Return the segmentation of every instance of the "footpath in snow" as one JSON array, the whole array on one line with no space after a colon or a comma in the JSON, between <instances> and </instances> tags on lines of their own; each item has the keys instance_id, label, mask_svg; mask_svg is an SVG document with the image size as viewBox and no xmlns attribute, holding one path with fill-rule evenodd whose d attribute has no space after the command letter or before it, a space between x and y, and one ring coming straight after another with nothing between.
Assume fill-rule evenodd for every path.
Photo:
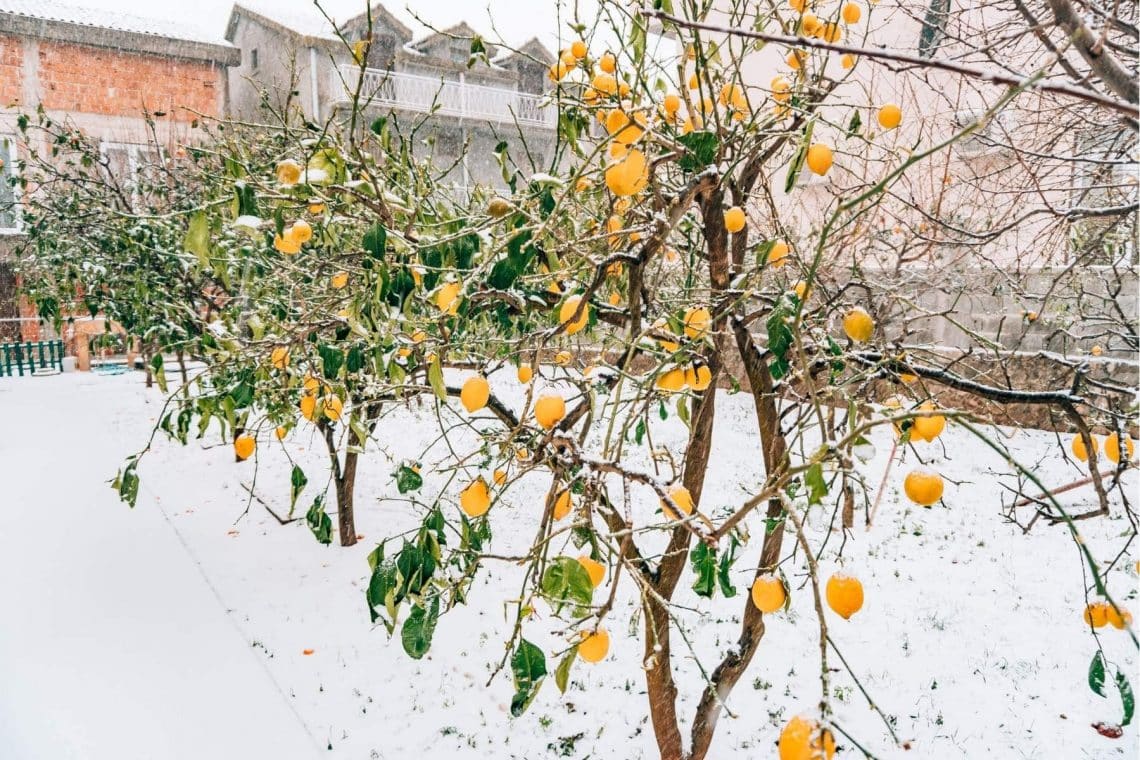
<instances>
[{"instance_id":1,"label":"footpath in snow","mask_svg":"<svg viewBox=\"0 0 1140 760\"><path fill-rule=\"evenodd\" d=\"M171 525L156 509L128 510L105 483L127 454L137 448L151 422L145 408L123 409L116 379L75 375L0 380L0 468L4 490L0 543L0 754L4 760L223 760L242 758L306 759L318 756L318 746L262 661L250 647Z\"/></svg>"}]
</instances>

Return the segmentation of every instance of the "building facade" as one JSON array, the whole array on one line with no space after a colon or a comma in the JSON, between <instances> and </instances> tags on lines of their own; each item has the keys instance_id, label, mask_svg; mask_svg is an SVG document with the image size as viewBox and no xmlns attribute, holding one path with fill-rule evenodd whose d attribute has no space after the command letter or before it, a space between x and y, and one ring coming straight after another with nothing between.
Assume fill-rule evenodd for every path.
<instances>
[{"instance_id":1,"label":"building facade","mask_svg":"<svg viewBox=\"0 0 1140 760\"><path fill-rule=\"evenodd\" d=\"M200 115L215 117L225 114L228 101L228 67L239 63L241 53L219 36L196 32L172 23L76 7L47 0L0 0L0 297L0 340L37 339L45 329L16 295L16 282L11 263L12 254L21 241L17 192L10 182L28 145L21 145L17 120L21 113L31 114L41 107L52 120L69 123L99 141L111 164L128 172L138 169L152 123L159 140L173 142L192 139L193 121Z\"/></svg>"},{"instance_id":2,"label":"building facade","mask_svg":"<svg viewBox=\"0 0 1140 760\"><path fill-rule=\"evenodd\" d=\"M391 118L396 134L416 136L409 142L414 154L448 170L446 180L464 190L476 184L503 185L501 168L494 151L503 142L519 164L534 159L534 170L545 170L552 154L557 116L555 107L543 103L549 83L546 73L554 57L535 39L515 51L502 52L487 43L485 55L472 57L472 42L478 35L466 23L416 40L410 30L380 4L335 26L319 14L301 15L245 2L234 5L224 37L241 52L241 64L230 69L231 112L239 118L255 121L273 120L287 108L300 110L308 120L322 124L343 115L359 85L366 114ZM367 53L364 71L354 57L354 51Z\"/></svg>"}]
</instances>

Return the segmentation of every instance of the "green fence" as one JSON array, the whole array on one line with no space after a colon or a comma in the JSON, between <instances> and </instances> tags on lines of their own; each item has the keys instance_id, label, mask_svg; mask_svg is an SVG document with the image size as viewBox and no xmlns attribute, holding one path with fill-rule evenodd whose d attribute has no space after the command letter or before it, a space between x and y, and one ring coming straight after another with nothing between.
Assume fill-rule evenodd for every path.
<instances>
[{"instance_id":1,"label":"green fence","mask_svg":"<svg viewBox=\"0 0 1140 760\"><path fill-rule=\"evenodd\" d=\"M32 341L9 343L0 343L0 377L31 374L38 370L57 369L62 371L62 360L64 356L64 345L61 339L50 341Z\"/></svg>"}]
</instances>

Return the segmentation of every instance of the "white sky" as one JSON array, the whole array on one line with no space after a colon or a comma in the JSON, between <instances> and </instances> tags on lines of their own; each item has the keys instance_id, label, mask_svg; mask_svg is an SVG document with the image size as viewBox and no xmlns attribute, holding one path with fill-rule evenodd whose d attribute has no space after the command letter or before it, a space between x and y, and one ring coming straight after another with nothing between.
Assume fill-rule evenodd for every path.
<instances>
[{"instance_id":1,"label":"white sky","mask_svg":"<svg viewBox=\"0 0 1140 760\"><path fill-rule=\"evenodd\" d=\"M570 18L576 7L586 24L595 19L597 0L379 0L385 7L414 30L417 38L427 31L414 20L418 16L437 28L445 28L463 20L492 42L499 36L509 44L518 45L538 35L551 49L556 48L558 29L557 15L560 10L564 18ZM153 18L157 13L167 19L201 28L222 37L233 0L189 0L159 4L151 0L61 0L71 5L120 11ZM322 6L337 20L345 19L364 11L366 0L322 0ZM267 0L282 9L308 13L313 12L314 0ZM564 24L562 28L563 40L570 33Z\"/></svg>"}]
</instances>

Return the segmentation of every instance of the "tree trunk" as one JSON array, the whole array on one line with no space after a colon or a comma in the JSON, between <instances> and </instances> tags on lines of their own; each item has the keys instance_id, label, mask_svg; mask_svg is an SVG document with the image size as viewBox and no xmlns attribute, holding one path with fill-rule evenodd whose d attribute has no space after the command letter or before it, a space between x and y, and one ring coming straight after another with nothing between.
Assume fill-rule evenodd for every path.
<instances>
[{"instance_id":1,"label":"tree trunk","mask_svg":"<svg viewBox=\"0 0 1140 760\"><path fill-rule=\"evenodd\" d=\"M354 517L354 498L355 480L358 456L357 452L349 450L346 454L343 470L336 479L336 494L337 500L339 533L341 546L346 547L354 545L357 540ZM350 431L350 447L355 445L356 433Z\"/></svg>"}]
</instances>

